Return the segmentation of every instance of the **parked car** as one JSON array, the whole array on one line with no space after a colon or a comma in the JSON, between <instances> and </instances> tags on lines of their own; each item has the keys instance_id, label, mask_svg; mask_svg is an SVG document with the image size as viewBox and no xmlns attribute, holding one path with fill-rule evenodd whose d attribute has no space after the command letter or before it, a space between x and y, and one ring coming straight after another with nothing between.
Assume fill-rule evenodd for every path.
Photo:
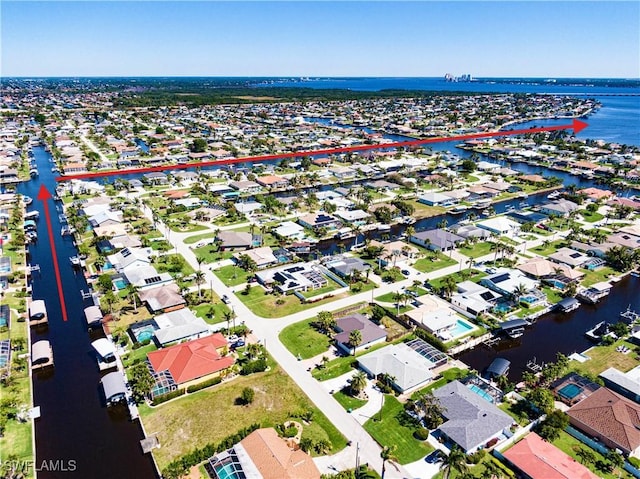
<instances>
[{"instance_id":1,"label":"parked car","mask_svg":"<svg viewBox=\"0 0 640 479\"><path fill-rule=\"evenodd\" d=\"M444 452L439 449L437 449L425 457L425 461L430 464L433 464L442 461L442 459L446 456Z\"/></svg>"},{"instance_id":2,"label":"parked car","mask_svg":"<svg viewBox=\"0 0 640 479\"><path fill-rule=\"evenodd\" d=\"M239 339L234 343L235 347L242 347L246 344L244 339Z\"/></svg>"},{"instance_id":3,"label":"parked car","mask_svg":"<svg viewBox=\"0 0 640 479\"><path fill-rule=\"evenodd\" d=\"M409 270L402 270L401 273L405 276L410 276L410 274L411 274Z\"/></svg>"},{"instance_id":4,"label":"parked car","mask_svg":"<svg viewBox=\"0 0 640 479\"><path fill-rule=\"evenodd\" d=\"M229 298L227 295L223 295L221 299L222 299L223 303L228 304L230 303L230 299Z\"/></svg>"}]
</instances>

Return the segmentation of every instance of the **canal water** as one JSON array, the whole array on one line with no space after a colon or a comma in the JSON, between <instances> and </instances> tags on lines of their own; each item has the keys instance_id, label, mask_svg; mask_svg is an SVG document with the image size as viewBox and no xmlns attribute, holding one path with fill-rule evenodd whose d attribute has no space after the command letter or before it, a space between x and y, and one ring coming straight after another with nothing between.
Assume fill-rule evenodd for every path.
<instances>
[{"instance_id":1,"label":"canal water","mask_svg":"<svg viewBox=\"0 0 640 479\"><path fill-rule=\"evenodd\" d=\"M32 273L33 299L45 299L50 325L43 331L32 330L32 342L45 338L51 342L55 364L53 372L34 375L34 405L41 407L41 417L36 420L36 463L58 464L58 471L42 469L37 473L41 479L72 477L99 479L140 478L144 479L157 477L150 453L143 456L139 442L143 435L139 423L130 421L126 407L107 410L99 381L101 376L91 348L83 311L91 303L83 301L80 291L88 288L83 276L74 272L68 258L77 254L70 236L60 236L61 226L54 202L49 200L49 208L69 321L63 322L54 273L51 251L42 202L36 199L41 184L45 185L53 195L56 185L49 154L41 146L33 149L40 176L18 186L18 192L34 199L28 210L39 210L38 242L30 247L30 263L39 265L41 271Z\"/></svg>"},{"instance_id":2,"label":"canal water","mask_svg":"<svg viewBox=\"0 0 640 479\"><path fill-rule=\"evenodd\" d=\"M557 351L569 355L575 352L582 352L594 345L584 334L602 321L613 323L618 321L619 314L629 307L640 313L640 278L628 276L613 286L610 294L595 305L582 304L578 309L566 314L553 312L540 317L530 328L526 329L524 335L516 340L504 340L493 347L481 346L461 354L458 358L472 368L482 372L497 357L505 358L512 362L508 378L514 382L520 381L528 361L535 359L538 363L555 361Z\"/></svg>"}]
</instances>

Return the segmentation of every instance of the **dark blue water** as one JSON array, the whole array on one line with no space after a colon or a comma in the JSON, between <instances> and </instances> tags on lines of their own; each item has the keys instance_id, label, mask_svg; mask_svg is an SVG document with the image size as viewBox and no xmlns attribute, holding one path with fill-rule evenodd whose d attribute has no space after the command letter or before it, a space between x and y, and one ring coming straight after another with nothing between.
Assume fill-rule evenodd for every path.
<instances>
[{"instance_id":1,"label":"dark blue water","mask_svg":"<svg viewBox=\"0 0 640 479\"><path fill-rule=\"evenodd\" d=\"M136 137L135 142L140 149L145 153L148 153L149 151L149 147L144 140L137 138Z\"/></svg>"},{"instance_id":2,"label":"dark blue water","mask_svg":"<svg viewBox=\"0 0 640 479\"><path fill-rule=\"evenodd\" d=\"M322 78L306 81L292 80L270 83L271 86L316 88L321 89L347 89L359 91L376 91L393 89L402 90L416 90L449 92L456 91L474 93L531 93L585 96L596 99L601 102L602 108L588 118L589 127L578 134L578 138L589 139L600 139L610 142L617 142L630 145L640 146L640 80L629 81L629 86L619 86L619 81L595 80L591 83L581 80L559 84L539 82L533 83L529 79L508 81L501 79L486 79L474 82L458 83L447 82L440 78ZM533 122L541 127L547 123ZM567 120L559 120L566 123Z\"/></svg>"},{"instance_id":3,"label":"dark blue water","mask_svg":"<svg viewBox=\"0 0 640 479\"><path fill-rule=\"evenodd\" d=\"M461 355L459 359L478 371L482 371L497 357L503 357L511 361L510 380L516 382L521 380L527 362L535 357L538 363L555 361L557 351L569 356L575 352L582 352L593 345L585 336L586 332L602 321L616 322L620 313L630 307L640 313L640 278L629 276L615 285L610 294L595 305L581 304L580 308L568 314L550 313L540 317L532 327L526 330L523 336L513 341L503 341L493 348L480 346Z\"/></svg>"},{"instance_id":4,"label":"dark blue water","mask_svg":"<svg viewBox=\"0 0 640 479\"><path fill-rule=\"evenodd\" d=\"M76 460L76 470L72 472L38 472L39 478L61 478L68 477L117 479L122 478L152 478L156 476L151 456L142 454L139 443L142 433L139 422L130 422L126 408L107 409L103 403L102 391L99 383L101 375L93 355L83 313L83 308L91 303L84 303L79 291L88 289L82 274L75 274L68 258L78 254L69 236L60 236L61 226L54 203L50 199L49 208L69 321L63 322L54 274L53 263L42 202L36 199L41 183L53 193L56 185L49 160L50 156L41 146L32 149L40 174L37 179L18 185L18 191L35 199L28 209L39 211L38 234L39 241L30 247L30 263L39 265L42 272L33 274L33 299L45 299L49 318L49 327L43 331L32 330L32 342L47 338L51 343L54 354L55 367L52 373L34 375L34 404L41 407L42 418L36 420L36 456L38 464L50 460Z\"/></svg>"}]
</instances>

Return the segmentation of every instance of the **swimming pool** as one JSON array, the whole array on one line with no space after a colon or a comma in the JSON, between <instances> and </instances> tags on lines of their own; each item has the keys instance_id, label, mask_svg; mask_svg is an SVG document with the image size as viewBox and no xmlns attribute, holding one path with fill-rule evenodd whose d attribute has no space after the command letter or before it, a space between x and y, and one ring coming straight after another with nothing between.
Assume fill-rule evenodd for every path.
<instances>
[{"instance_id":1,"label":"swimming pool","mask_svg":"<svg viewBox=\"0 0 640 479\"><path fill-rule=\"evenodd\" d=\"M581 387L573 383L569 383L564 386L558 391L558 395L568 400L572 400L579 395L583 391Z\"/></svg>"},{"instance_id":2,"label":"swimming pool","mask_svg":"<svg viewBox=\"0 0 640 479\"><path fill-rule=\"evenodd\" d=\"M157 328L151 324L147 324L142 326L136 327L132 327L131 330L137 342L141 342L149 340L153 338L154 333Z\"/></svg>"},{"instance_id":3,"label":"swimming pool","mask_svg":"<svg viewBox=\"0 0 640 479\"><path fill-rule=\"evenodd\" d=\"M508 303L504 302L500 303L498 303L493 309L494 312L498 313L502 312L503 313L508 313L511 309L511 308Z\"/></svg>"},{"instance_id":4,"label":"swimming pool","mask_svg":"<svg viewBox=\"0 0 640 479\"><path fill-rule=\"evenodd\" d=\"M236 479L239 477L235 473L235 469L233 464L226 464L215 468L215 472L218 478L219 479Z\"/></svg>"},{"instance_id":5,"label":"swimming pool","mask_svg":"<svg viewBox=\"0 0 640 479\"><path fill-rule=\"evenodd\" d=\"M520 301L523 302L531 304L537 302L538 299L534 296L524 296L520 298Z\"/></svg>"},{"instance_id":6,"label":"swimming pool","mask_svg":"<svg viewBox=\"0 0 640 479\"><path fill-rule=\"evenodd\" d=\"M126 281L122 278L118 278L112 281L117 290L121 290L126 288L127 285Z\"/></svg>"},{"instance_id":7,"label":"swimming pool","mask_svg":"<svg viewBox=\"0 0 640 479\"><path fill-rule=\"evenodd\" d=\"M474 327L474 326L461 319L457 319L456 326L451 330L451 334L452 338L456 338L460 336L464 335L470 332Z\"/></svg>"},{"instance_id":8,"label":"swimming pool","mask_svg":"<svg viewBox=\"0 0 640 479\"><path fill-rule=\"evenodd\" d=\"M471 384L467 386L469 389L479 396L491 403L494 403L494 400L492 396L482 388L475 384Z\"/></svg>"}]
</instances>

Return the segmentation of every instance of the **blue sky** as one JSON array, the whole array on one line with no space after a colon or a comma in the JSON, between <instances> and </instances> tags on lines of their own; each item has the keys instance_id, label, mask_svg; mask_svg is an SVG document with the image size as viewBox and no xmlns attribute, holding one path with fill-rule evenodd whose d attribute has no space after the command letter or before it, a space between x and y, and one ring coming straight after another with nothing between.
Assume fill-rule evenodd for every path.
<instances>
[{"instance_id":1,"label":"blue sky","mask_svg":"<svg viewBox=\"0 0 640 479\"><path fill-rule=\"evenodd\" d=\"M640 2L498 2L414 2L398 3L376 2L169 2L27 2L2 0L1 5L1 76L175 76L188 75L235 76L440 76L447 72L480 76L591 77L640 78Z\"/></svg>"}]
</instances>

